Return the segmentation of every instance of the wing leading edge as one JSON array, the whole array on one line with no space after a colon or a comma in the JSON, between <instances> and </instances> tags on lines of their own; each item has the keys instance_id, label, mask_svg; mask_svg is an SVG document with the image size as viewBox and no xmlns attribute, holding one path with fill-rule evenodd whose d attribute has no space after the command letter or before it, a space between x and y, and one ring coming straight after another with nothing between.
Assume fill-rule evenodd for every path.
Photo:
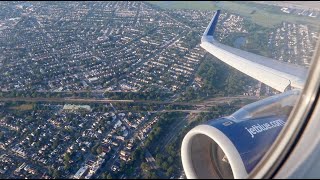
<instances>
[{"instance_id":1,"label":"wing leading edge","mask_svg":"<svg viewBox=\"0 0 320 180\"><path fill-rule=\"evenodd\" d=\"M206 29L202 37L200 46L213 55L219 59L227 64L248 75L283 93L288 87L292 87L302 89L307 75L307 68L300 66L288 63L283 62L262 56L248 52L228 46L227 46L216 41L213 37L220 13L220 10L217 10L212 19L210 23Z\"/></svg>"}]
</instances>

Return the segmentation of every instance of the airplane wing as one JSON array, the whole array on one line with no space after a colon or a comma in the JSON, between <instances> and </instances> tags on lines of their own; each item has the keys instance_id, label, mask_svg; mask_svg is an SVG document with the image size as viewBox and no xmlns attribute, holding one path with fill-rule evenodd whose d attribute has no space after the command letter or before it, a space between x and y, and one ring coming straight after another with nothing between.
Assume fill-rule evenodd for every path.
<instances>
[{"instance_id":1,"label":"airplane wing","mask_svg":"<svg viewBox=\"0 0 320 180\"><path fill-rule=\"evenodd\" d=\"M283 62L255 54L231 47L220 43L213 38L216 26L219 18L220 10L217 10L212 19L210 23L206 29L202 37L200 46L213 55L219 59L227 64L248 75L281 92L292 87L299 89L303 88L305 80L307 76L307 68L293 64Z\"/></svg>"}]
</instances>

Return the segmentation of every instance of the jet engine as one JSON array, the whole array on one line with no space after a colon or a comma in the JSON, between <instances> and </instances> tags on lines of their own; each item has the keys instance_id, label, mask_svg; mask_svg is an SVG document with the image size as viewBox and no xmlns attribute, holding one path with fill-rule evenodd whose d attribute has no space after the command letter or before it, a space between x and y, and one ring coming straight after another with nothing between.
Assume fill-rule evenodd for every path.
<instances>
[{"instance_id":1,"label":"jet engine","mask_svg":"<svg viewBox=\"0 0 320 180\"><path fill-rule=\"evenodd\" d=\"M292 90L284 93L263 99L245 106L229 116L211 120L204 124L196 126L186 134L183 140L181 150L181 155L183 167L187 178L246 178L270 147L285 124L294 105L300 93L300 90Z\"/></svg>"}]
</instances>

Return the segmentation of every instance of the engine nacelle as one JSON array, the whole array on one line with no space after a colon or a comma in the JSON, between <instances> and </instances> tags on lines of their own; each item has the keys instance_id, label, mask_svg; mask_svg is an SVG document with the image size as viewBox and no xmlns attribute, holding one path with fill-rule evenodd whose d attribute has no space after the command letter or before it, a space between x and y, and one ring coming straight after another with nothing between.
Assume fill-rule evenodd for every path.
<instances>
[{"instance_id":1,"label":"engine nacelle","mask_svg":"<svg viewBox=\"0 0 320 180\"><path fill-rule=\"evenodd\" d=\"M275 140L285 123L301 91L293 90L282 94L273 96L250 104L245 106L230 116L208 121L208 122L202 125L198 125L187 133L182 142L181 153L182 162L187 178L246 178L248 175L261 159Z\"/></svg>"}]
</instances>

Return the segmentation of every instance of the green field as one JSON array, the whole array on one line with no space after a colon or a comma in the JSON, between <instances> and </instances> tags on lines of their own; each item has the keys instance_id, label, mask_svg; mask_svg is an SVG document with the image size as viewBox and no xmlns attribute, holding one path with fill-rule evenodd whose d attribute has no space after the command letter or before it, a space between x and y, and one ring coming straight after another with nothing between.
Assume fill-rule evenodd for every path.
<instances>
[{"instance_id":1,"label":"green field","mask_svg":"<svg viewBox=\"0 0 320 180\"><path fill-rule=\"evenodd\" d=\"M261 5L262 4L250 3L246 3L231 1L225 1L221 2L221 1L216 4L220 9L228 10L227 11L239 14L243 16L248 17L254 22L260 25L267 27L271 27L279 24L284 21L294 23L300 23L298 24L304 23L315 27L319 27L320 23L318 19L313 18L309 17L293 15L281 13L277 13L273 11L273 6L264 5L262 10ZM250 13L255 10L255 13L252 14Z\"/></svg>"},{"instance_id":2,"label":"green field","mask_svg":"<svg viewBox=\"0 0 320 180\"><path fill-rule=\"evenodd\" d=\"M293 23L304 24L310 25L316 28L319 28L320 23L319 19L309 17L301 16L286 14L279 12L272 6L264 5L251 2L227 1L215 1L215 3L212 1L184 1L186 2L180 1L147 1L147 2L158 6L164 9L184 9L207 10L211 10L213 11L219 9L225 10L229 12L235 13L248 18L253 22L254 22L265 27L273 27L279 24L284 21ZM256 11L253 13L251 12Z\"/></svg>"},{"instance_id":3,"label":"green field","mask_svg":"<svg viewBox=\"0 0 320 180\"><path fill-rule=\"evenodd\" d=\"M213 3L212 1L147 1L148 3L156 5L164 9L186 9L203 10L216 10L216 8Z\"/></svg>"},{"instance_id":4,"label":"green field","mask_svg":"<svg viewBox=\"0 0 320 180\"><path fill-rule=\"evenodd\" d=\"M33 108L33 104L24 104L17 106L9 108L11 109L24 111L27 110L32 110Z\"/></svg>"}]
</instances>

